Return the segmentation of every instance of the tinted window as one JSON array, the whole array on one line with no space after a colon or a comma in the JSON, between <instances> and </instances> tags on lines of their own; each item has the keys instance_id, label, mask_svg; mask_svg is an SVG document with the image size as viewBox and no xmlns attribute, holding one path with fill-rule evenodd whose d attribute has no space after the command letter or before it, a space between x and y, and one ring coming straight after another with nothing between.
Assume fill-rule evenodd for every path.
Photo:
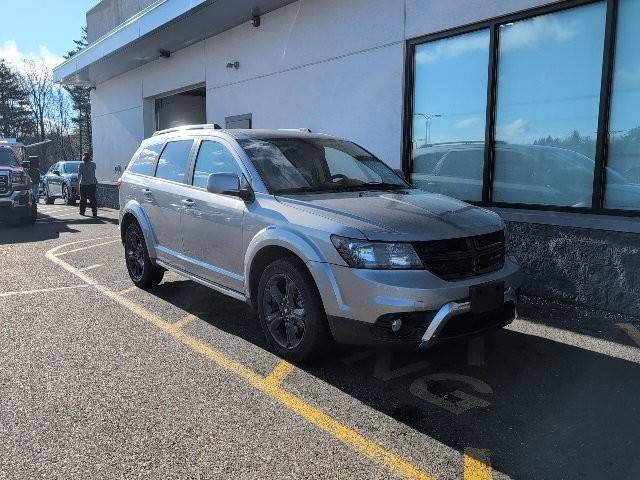
<instances>
[{"instance_id":1,"label":"tinted window","mask_svg":"<svg viewBox=\"0 0 640 480\"><path fill-rule=\"evenodd\" d=\"M17 167L18 163L16 157L11 149L7 148L0 148L0 165L4 166Z\"/></svg>"},{"instance_id":2,"label":"tinted window","mask_svg":"<svg viewBox=\"0 0 640 480\"><path fill-rule=\"evenodd\" d=\"M193 179L193 185L200 188L206 188L209 175L215 173L234 173L241 174L241 171L233 154L223 145L214 141L203 141L200 145L195 167Z\"/></svg>"},{"instance_id":3,"label":"tinted window","mask_svg":"<svg viewBox=\"0 0 640 480\"><path fill-rule=\"evenodd\" d=\"M479 156L483 158L483 152L473 148L468 150L454 150L449 153L444 160L438 174L446 176L456 176L462 179L473 179L481 181L483 173L483 161L478 161Z\"/></svg>"},{"instance_id":4,"label":"tinted window","mask_svg":"<svg viewBox=\"0 0 640 480\"><path fill-rule=\"evenodd\" d=\"M620 209L640 209L640 117L638 113L640 109L640 52L640 34L638 27L640 23L640 0L621 0L619 6L618 21L613 82L611 114L609 128L608 170L606 174L605 207Z\"/></svg>"},{"instance_id":5,"label":"tinted window","mask_svg":"<svg viewBox=\"0 0 640 480\"><path fill-rule=\"evenodd\" d=\"M184 183L189 159L189 155L192 145L192 140L176 141L167 143L159 159L156 172L156 177L167 180Z\"/></svg>"},{"instance_id":6,"label":"tinted window","mask_svg":"<svg viewBox=\"0 0 640 480\"><path fill-rule=\"evenodd\" d=\"M163 144L159 143L160 144L149 145L145 146L135 159L132 160L128 167L128 171L134 173L145 175L154 176L159 155L162 150Z\"/></svg>"},{"instance_id":7,"label":"tinted window","mask_svg":"<svg viewBox=\"0 0 640 480\"><path fill-rule=\"evenodd\" d=\"M313 138L272 138L258 139L239 139L238 141L256 168L263 181L271 193L284 193L338 191L373 189L390 189L407 188L407 184L392 170L382 162L355 144L341 140Z\"/></svg>"},{"instance_id":8,"label":"tinted window","mask_svg":"<svg viewBox=\"0 0 640 480\"><path fill-rule=\"evenodd\" d=\"M530 167L516 164L521 161L527 161L528 155L508 155L508 149L496 148L493 199L498 202L583 206L592 194L596 136L598 121L604 39L606 6L604 1L592 4L499 26L498 87L496 113L496 140L516 147L523 152L529 150L538 163L534 178L512 172L528 172ZM519 182L524 187L533 183L541 187L534 199L527 195L527 188L514 188L513 182ZM571 188L557 188L557 179L571 184Z\"/></svg>"},{"instance_id":9,"label":"tinted window","mask_svg":"<svg viewBox=\"0 0 640 480\"><path fill-rule=\"evenodd\" d=\"M441 158L450 151L454 153L462 142L472 142L477 145L463 153L456 153L456 157L464 157L464 161L446 162L448 181L440 185L441 193L453 195L465 200L482 200L482 174L484 162L484 148L489 52L489 29L479 31L418 45L415 50L415 84L412 127L413 181L419 181L433 172L435 156L432 152L437 151L437 157Z\"/></svg>"},{"instance_id":10,"label":"tinted window","mask_svg":"<svg viewBox=\"0 0 640 480\"><path fill-rule=\"evenodd\" d=\"M73 162L62 163L62 173L72 174L74 173L78 173L79 167L79 163Z\"/></svg>"}]
</instances>

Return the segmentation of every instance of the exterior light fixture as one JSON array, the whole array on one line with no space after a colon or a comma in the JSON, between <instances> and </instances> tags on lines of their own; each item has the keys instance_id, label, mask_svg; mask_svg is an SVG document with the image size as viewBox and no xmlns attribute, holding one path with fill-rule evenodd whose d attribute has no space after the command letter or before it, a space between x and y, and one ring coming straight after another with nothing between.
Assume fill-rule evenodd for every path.
<instances>
[{"instance_id":1,"label":"exterior light fixture","mask_svg":"<svg viewBox=\"0 0 640 480\"><path fill-rule=\"evenodd\" d=\"M260 27L261 23L261 17L258 15L254 15L251 22L253 27L257 27L256 28Z\"/></svg>"},{"instance_id":2,"label":"exterior light fixture","mask_svg":"<svg viewBox=\"0 0 640 480\"><path fill-rule=\"evenodd\" d=\"M234 61L236 62L231 62L227 63L226 68L233 69L231 68L238 69L239 69L240 65L239 61Z\"/></svg>"},{"instance_id":3,"label":"exterior light fixture","mask_svg":"<svg viewBox=\"0 0 640 480\"><path fill-rule=\"evenodd\" d=\"M158 49L158 53L159 53L161 57L166 58L170 58L171 54L172 53L168 50L164 49Z\"/></svg>"}]
</instances>

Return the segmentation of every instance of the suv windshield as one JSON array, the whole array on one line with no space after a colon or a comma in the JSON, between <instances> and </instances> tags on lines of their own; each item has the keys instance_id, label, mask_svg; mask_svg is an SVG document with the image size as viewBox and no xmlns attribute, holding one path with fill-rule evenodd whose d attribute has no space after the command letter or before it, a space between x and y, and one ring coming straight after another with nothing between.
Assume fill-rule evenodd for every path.
<instances>
[{"instance_id":1,"label":"suv windshield","mask_svg":"<svg viewBox=\"0 0 640 480\"><path fill-rule=\"evenodd\" d=\"M354 143L339 140L316 138L253 138L237 140L250 158L271 194L289 194L313 192L329 192L371 190L392 190L412 188L385 164Z\"/></svg>"},{"instance_id":2,"label":"suv windshield","mask_svg":"<svg viewBox=\"0 0 640 480\"><path fill-rule=\"evenodd\" d=\"M66 162L62 164L62 173L73 174L77 174L79 169L79 162Z\"/></svg>"},{"instance_id":3,"label":"suv windshield","mask_svg":"<svg viewBox=\"0 0 640 480\"><path fill-rule=\"evenodd\" d=\"M6 166L14 168L19 166L17 159L12 150L8 148L0 148L0 166Z\"/></svg>"}]
</instances>

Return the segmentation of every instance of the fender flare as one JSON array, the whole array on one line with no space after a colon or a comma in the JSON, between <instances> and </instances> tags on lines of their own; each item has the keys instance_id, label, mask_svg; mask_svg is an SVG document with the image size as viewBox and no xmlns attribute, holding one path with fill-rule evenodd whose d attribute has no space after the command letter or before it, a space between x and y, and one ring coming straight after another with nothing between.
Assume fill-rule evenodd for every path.
<instances>
[{"instance_id":1,"label":"fender flare","mask_svg":"<svg viewBox=\"0 0 640 480\"><path fill-rule=\"evenodd\" d=\"M251 298L250 283L251 268L257 254L263 249L267 247L280 247L289 250L297 256L307 265L309 261L325 263L326 261L319 248L308 238L302 235L298 232L285 226L268 226L258 232L251 240L246 248L244 264L245 294L247 298Z\"/></svg>"},{"instance_id":2,"label":"fender flare","mask_svg":"<svg viewBox=\"0 0 640 480\"><path fill-rule=\"evenodd\" d=\"M139 202L135 200L131 200L121 209L120 218L120 223L122 226L122 221L126 215L132 215L141 227L147 248L148 254L151 259L156 259L157 257L155 246L156 246L155 236L151 227L151 224L148 218ZM121 238L124 244L124 232L121 228Z\"/></svg>"}]
</instances>

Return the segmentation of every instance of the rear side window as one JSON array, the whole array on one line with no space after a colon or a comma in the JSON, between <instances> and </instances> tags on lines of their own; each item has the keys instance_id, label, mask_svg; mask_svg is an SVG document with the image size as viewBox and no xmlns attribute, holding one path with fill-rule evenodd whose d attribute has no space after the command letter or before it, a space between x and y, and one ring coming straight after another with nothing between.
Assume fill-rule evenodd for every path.
<instances>
[{"instance_id":1,"label":"rear side window","mask_svg":"<svg viewBox=\"0 0 640 480\"><path fill-rule=\"evenodd\" d=\"M128 172L145 175L153 176L155 172L159 156L162 150L163 144L159 144L149 145L144 147L137 157L132 160L128 168Z\"/></svg>"},{"instance_id":2,"label":"rear side window","mask_svg":"<svg viewBox=\"0 0 640 480\"><path fill-rule=\"evenodd\" d=\"M190 151L193 143L193 140L183 140L181 141L168 142L159 158L155 176L159 178L176 182L185 183L185 179L189 158Z\"/></svg>"},{"instance_id":3,"label":"rear side window","mask_svg":"<svg viewBox=\"0 0 640 480\"><path fill-rule=\"evenodd\" d=\"M193 181L193 186L206 189L209 175L215 173L234 173L241 174L241 171L232 153L223 145L217 142L205 140L201 143L198 154L195 167Z\"/></svg>"}]
</instances>

